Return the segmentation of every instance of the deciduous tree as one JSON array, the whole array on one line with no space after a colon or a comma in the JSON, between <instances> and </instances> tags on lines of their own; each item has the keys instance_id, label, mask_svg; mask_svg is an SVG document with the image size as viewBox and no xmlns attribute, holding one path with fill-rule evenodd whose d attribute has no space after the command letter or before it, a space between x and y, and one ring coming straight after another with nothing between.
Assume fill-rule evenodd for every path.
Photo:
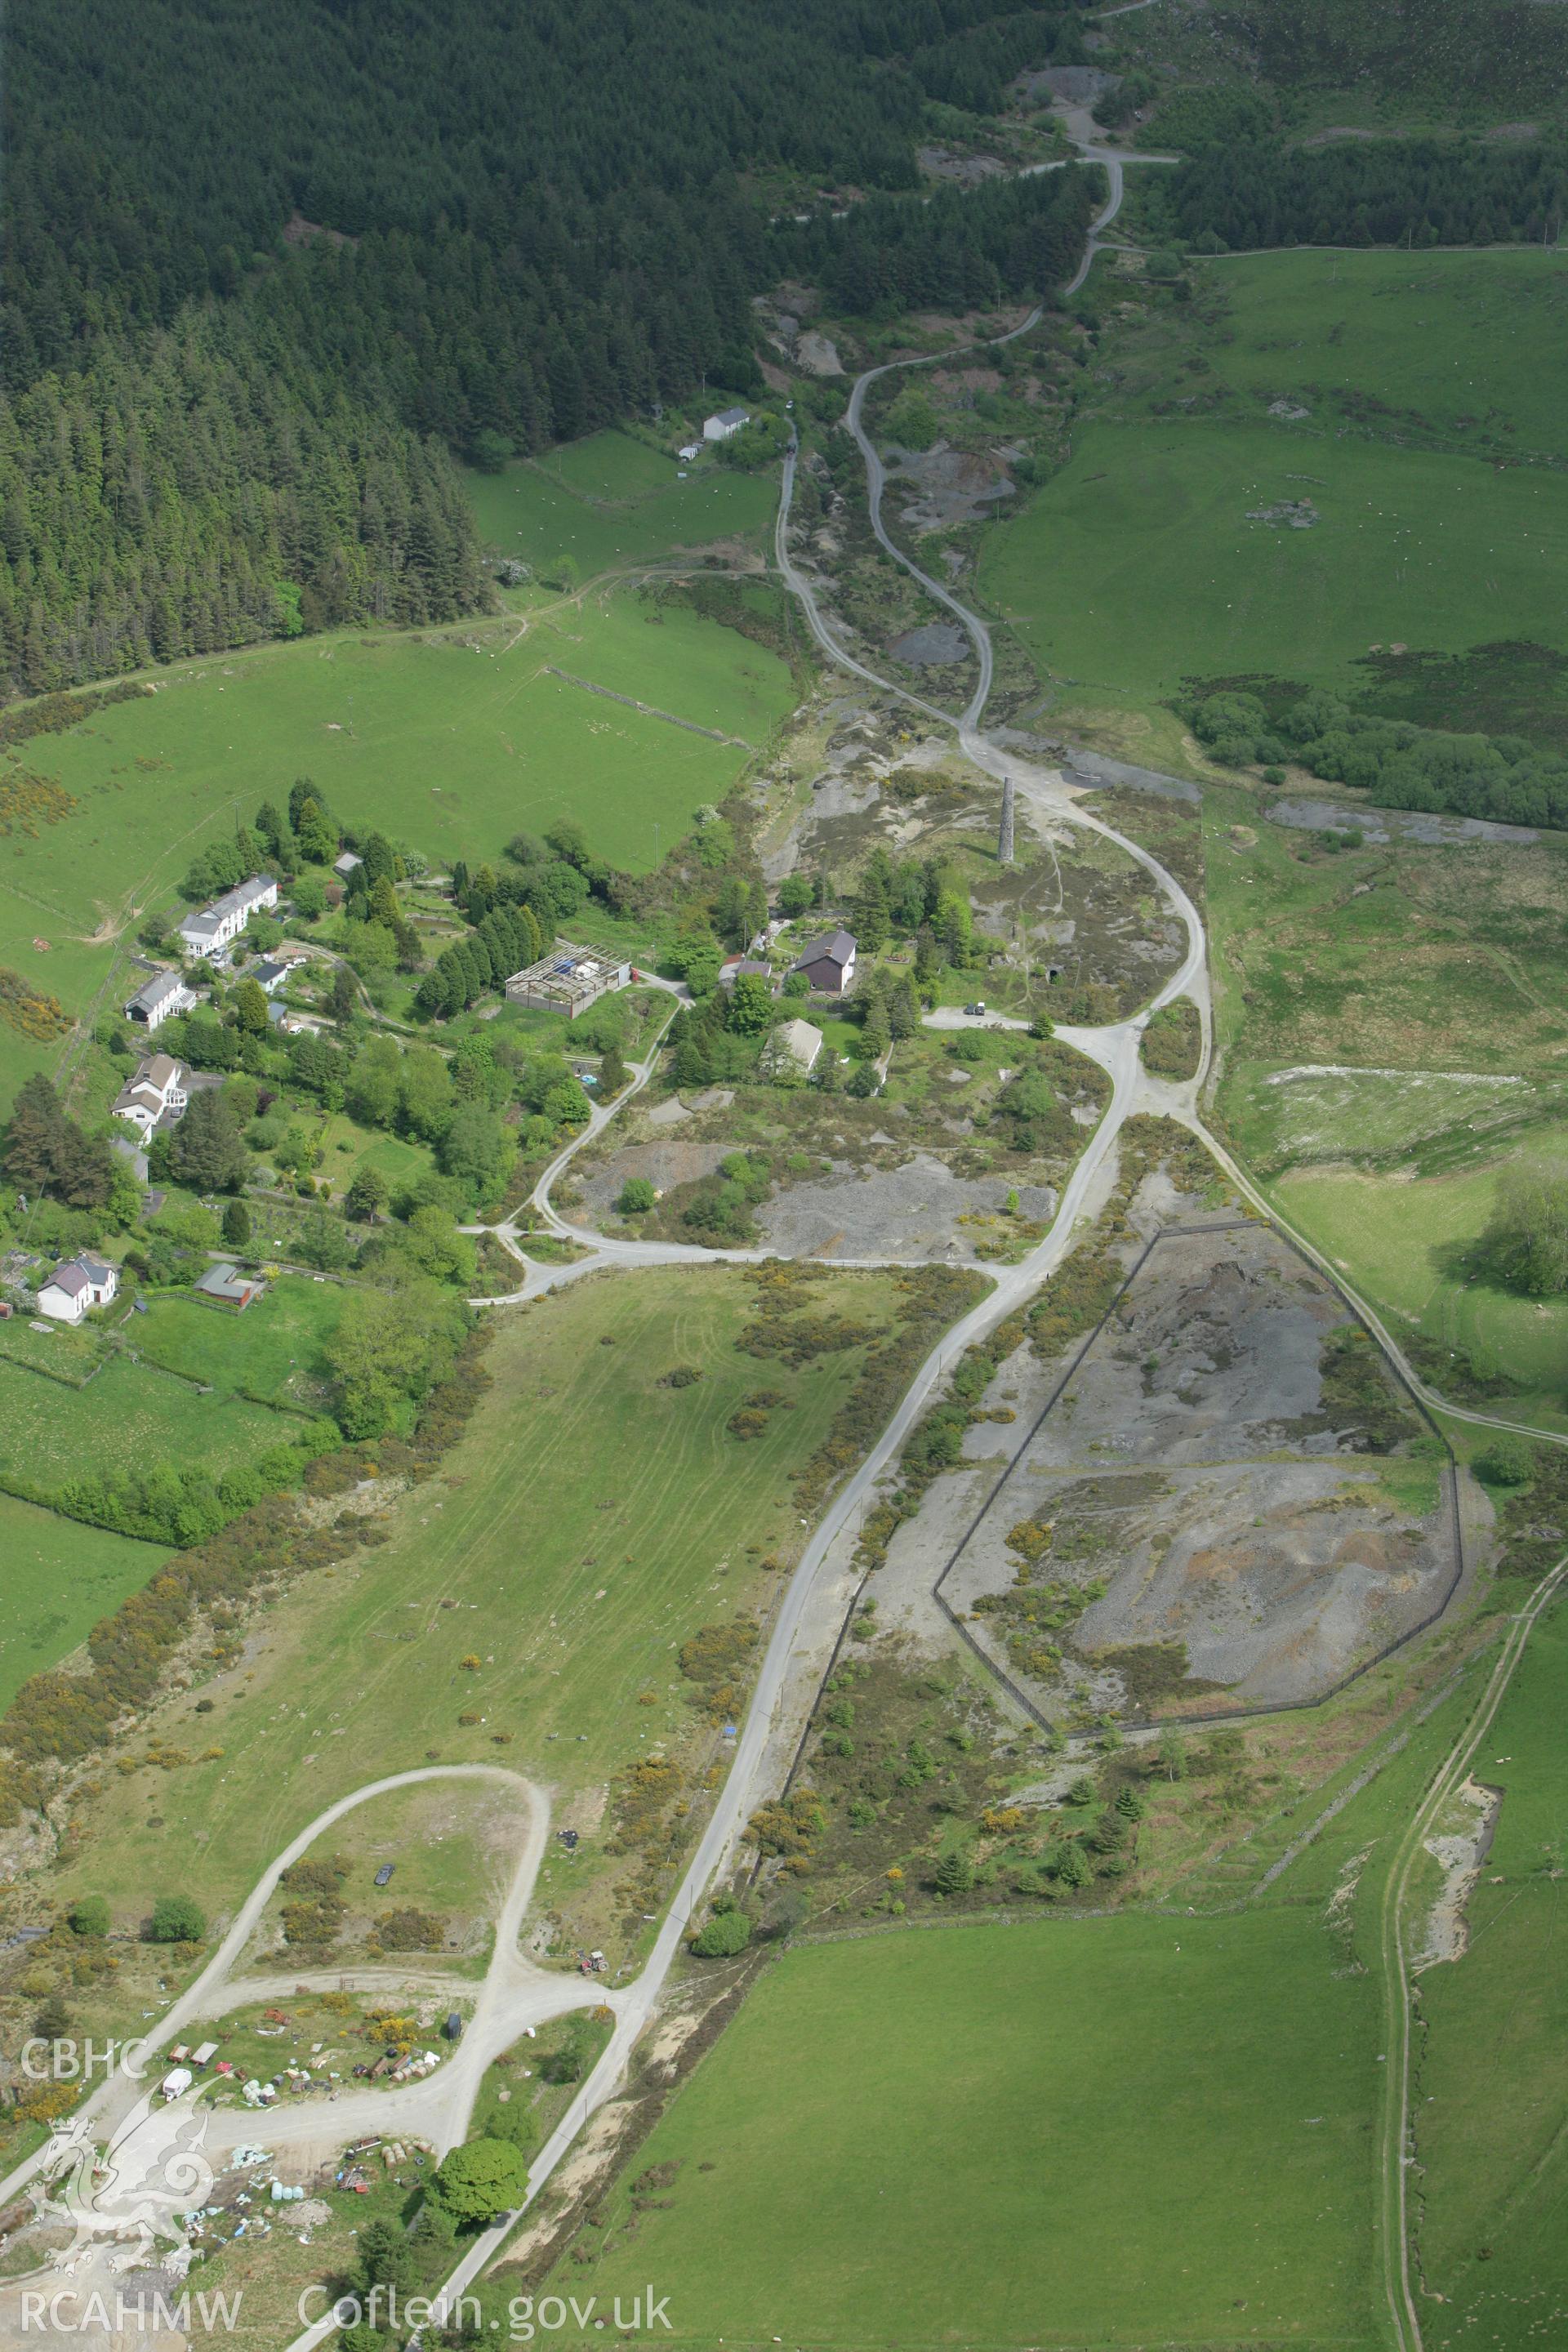
<instances>
[{"instance_id":1,"label":"deciduous tree","mask_svg":"<svg viewBox=\"0 0 1568 2352\"><path fill-rule=\"evenodd\" d=\"M448 2152L436 2174L436 2189L441 2200L459 2223L486 2223L499 2213L519 2204L526 2194L528 2164L522 2151L510 2143L488 2137L470 2141Z\"/></svg>"}]
</instances>

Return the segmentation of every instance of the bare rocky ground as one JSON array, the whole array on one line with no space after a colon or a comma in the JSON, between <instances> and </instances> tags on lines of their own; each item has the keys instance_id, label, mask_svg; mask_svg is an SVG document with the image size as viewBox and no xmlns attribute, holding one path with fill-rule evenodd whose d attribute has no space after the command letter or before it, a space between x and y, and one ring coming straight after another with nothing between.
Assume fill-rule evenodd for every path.
<instances>
[{"instance_id":1,"label":"bare rocky ground","mask_svg":"<svg viewBox=\"0 0 1568 2352\"><path fill-rule=\"evenodd\" d=\"M789 1257L810 1255L829 1259L883 1255L909 1261L939 1257L952 1263L974 1262L973 1232L958 1222L964 1214L1000 1214L1011 1187L1005 1177L963 1180L933 1155L919 1152L900 1168L858 1172L847 1162L816 1178L796 1181L764 1205L757 1218L768 1246ZM1019 1210L1025 1218L1047 1223L1055 1214L1057 1193L1047 1185L1018 1186Z\"/></svg>"},{"instance_id":2,"label":"bare rocky ground","mask_svg":"<svg viewBox=\"0 0 1568 2352\"><path fill-rule=\"evenodd\" d=\"M661 1193L712 1173L735 1145L717 1140L687 1140L665 1120L666 1132L658 1139L628 1144L580 1178L582 1206L572 1211L572 1219L595 1229L613 1207L628 1178L645 1178Z\"/></svg>"},{"instance_id":3,"label":"bare rocky ground","mask_svg":"<svg viewBox=\"0 0 1568 2352\"><path fill-rule=\"evenodd\" d=\"M917 160L921 170L932 177L967 187L977 185L984 180L1003 175L1006 167L998 158L982 154L968 155L957 154L936 145L925 145L917 149Z\"/></svg>"},{"instance_id":4,"label":"bare rocky ground","mask_svg":"<svg viewBox=\"0 0 1568 2352\"><path fill-rule=\"evenodd\" d=\"M896 447L889 456L888 477L900 523L917 536L983 520L989 506L1012 495L1016 486L1005 470L1005 452L991 457L958 450L940 442L931 452L913 452Z\"/></svg>"},{"instance_id":5,"label":"bare rocky ground","mask_svg":"<svg viewBox=\"0 0 1568 2352\"><path fill-rule=\"evenodd\" d=\"M965 660L968 651L968 642L963 631L953 623L934 622L926 625L893 640L889 649L907 664L921 667L942 667Z\"/></svg>"},{"instance_id":6,"label":"bare rocky ground","mask_svg":"<svg viewBox=\"0 0 1568 2352\"><path fill-rule=\"evenodd\" d=\"M932 1591L942 1568L954 1557L1037 1421L1058 1379L1059 1367L1043 1362L1026 1344L1004 1363L984 1400L986 1411L1014 1412L1013 1422L980 1422L964 1434L963 1466L936 1480L924 1496L919 1513L896 1530L875 1583L879 1633L910 1641L929 1656L951 1650L957 1639Z\"/></svg>"},{"instance_id":7,"label":"bare rocky ground","mask_svg":"<svg viewBox=\"0 0 1568 2352\"><path fill-rule=\"evenodd\" d=\"M1390 811L1349 800L1306 797L1277 798L1266 809L1268 822L1289 828L1316 831L1352 828L1360 831L1366 841L1378 846L1395 837L1426 845L1454 846L1475 843L1531 843L1540 837L1531 828L1501 824L1485 820L1411 811Z\"/></svg>"},{"instance_id":8,"label":"bare rocky ground","mask_svg":"<svg viewBox=\"0 0 1568 2352\"><path fill-rule=\"evenodd\" d=\"M1186 1222L1164 1226L1116 1312L1079 1360L1041 1365L1026 1346L1001 1368L984 1403L1017 1420L980 1423L967 1436L968 1466L935 1483L917 1517L899 1531L878 1584L882 1623L933 1649L954 1638L931 1594L935 1583L986 1656L1048 1717L1068 1727L1105 1709L1144 1720L1312 1699L1426 1620L1447 1596L1456 1566L1439 1466L1410 1458L1422 1424L1408 1414L1388 1456L1356 1450L1356 1413L1324 1400L1324 1345L1350 1324L1339 1297L1263 1224L1195 1224L1185 1202ZM1372 1372L1399 1422L1399 1395L1378 1357ZM1047 1412L1046 1403L1070 1364L1072 1376Z\"/></svg>"},{"instance_id":9,"label":"bare rocky ground","mask_svg":"<svg viewBox=\"0 0 1568 2352\"><path fill-rule=\"evenodd\" d=\"M1424 1840L1426 1850L1443 1871L1443 1884L1429 1914L1422 1945L1412 1964L1417 1969L1461 1959L1468 1947L1468 1906L1490 1849L1502 1803L1500 1792L1468 1777L1455 1790L1441 1815L1435 1833Z\"/></svg>"},{"instance_id":10,"label":"bare rocky ground","mask_svg":"<svg viewBox=\"0 0 1568 2352\"><path fill-rule=\"evenodd\" d=\"M918 1150L900 1165L881 1165L833 1157L807 1176L782 1170L774 1194L755 1212L761 1246L789 1258L814 1256L827 1261L878 1257L916 1263L936 1258L953 1264L976 1263L978 1243L996 1239L1009 1192L1016 1189L1020 1217L1045 1224L1054 1216L1058 1194L1052 1186L1004 1176L963 1178L934 1154ZM661 1120L659 1135L625 1146L582 1178L582 1203L570 1213L593 1228L609 1216L627 1178L645 1177L662 1194L713 1172L731 1150L746 1148L741 1140L686 1140L679 1127ZM965 1217L993 1221L968 1226Z\"/></svg>"}]
</instances>

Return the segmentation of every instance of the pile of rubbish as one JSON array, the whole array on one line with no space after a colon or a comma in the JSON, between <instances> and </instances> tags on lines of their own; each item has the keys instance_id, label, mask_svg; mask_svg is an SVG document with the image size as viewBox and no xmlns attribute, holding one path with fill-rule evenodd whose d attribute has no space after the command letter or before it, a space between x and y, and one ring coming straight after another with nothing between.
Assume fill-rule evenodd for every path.
<instances>
[{"instance_id":1,"label":"pile of rubbish","mask_svg":"<svg viewBox=\"0 0 1568 2352\"><path fill-rule=\"evenodd\" d=\"M300 2208L294 2219L306 2226L300 2242L310 2243L309 2231L331 2220L331 2209L301 2185L289 2184L277 2178L272 2152L259 2145L237 2147L221 2178L228 2189L214 2201L184 2216L187 2236L201 2254L238 2239L270 2236L274 2223L264 2208ZM237 2176L245 2178L245 2186L235 2186Z\"/></svg>"}]
</instances>

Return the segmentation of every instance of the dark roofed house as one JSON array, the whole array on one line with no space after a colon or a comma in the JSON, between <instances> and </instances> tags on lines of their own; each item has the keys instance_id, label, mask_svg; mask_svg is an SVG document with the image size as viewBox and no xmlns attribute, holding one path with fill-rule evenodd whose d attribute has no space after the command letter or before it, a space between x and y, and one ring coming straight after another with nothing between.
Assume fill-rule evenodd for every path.
<instances>
[{"instance_id":1,"label":"dark roofed house","mask_svg":"<svg viewBox=\"0 0 1568 2352\"><path fill-rule=\"evenodd\" d=\"M814 992L845 994L853 984L857 956L857 942L852 935L841 928L810 943L794 963L792 971L805 973Z\"/></svg>"},{"instance_id":2,"label":"dark roofed house","mask_svg":"<svg viewBox=\"0 0 1568 2352\"><path fill-rule=\"evenodd\" d=\"M166 1017L193 1009L197 1002L195 994L185 987L179 973L172 971L159 971L147 979L122 1008L128 1020L154 1030Z\"/></svg>"},{"instance_id":3,"label":"dark roofed house","mask_svg":"<svg viewBox=\"0 0 1568 2352\"><path fill-rule=\"evenodd\" d=\"M79 1324L90 1308L110 1303L118 1290L118 1271L112 1264L85 1251L76 1258L59 1265L37 1296L39 1313L54 1321Z\"/></svg>"},{"instance_id":4,"label":"dark roofed house","mask_svg":"<svg viewBox=\"0 0 1568 2352\"><path fill-rule=\"evenodd\" d=\"M721 442L731 437L744 427L750 421L749 414L743 407L733 406L706 417L703 426L704 440L711 443Z\"/></svg>"},{"instance_id":5,"label":"dark roofed house","mask_svg":"<svg viewBox=\"0 0 1568 2352\"><path fill-rule=\"evenodd\" d=\"M244 976L253 979L269 997L287 976L289 965L284 962L263 958L253 963Z\"/></svg>"},{"instance_id":6,"label":"dark roofed house","mask_svg":"<svg viewBox=\"0 0 1568 2352\"><path fill-rule=\"evenodd\" d=\"M757 976L767 980L771 988L775 988L774 976L771 966L765 960L742 955L731 955L721 964L719 975L720 983L726 987L732 987L736 980L743 976Z\"/></svg>"}]
</instances>

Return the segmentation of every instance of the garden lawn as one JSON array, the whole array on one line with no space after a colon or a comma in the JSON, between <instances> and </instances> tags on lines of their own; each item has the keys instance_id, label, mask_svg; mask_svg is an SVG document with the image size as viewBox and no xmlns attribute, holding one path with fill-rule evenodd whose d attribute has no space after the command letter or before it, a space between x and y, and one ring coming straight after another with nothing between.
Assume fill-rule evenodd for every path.
<instances>
[{"instance_id":1,"label":"garden lawn","mask_svg":"<svg viewBox=\"0 0 1568 2352\"><path fill-rule=\"evenodd\" d=\"M434 1161L428 1150L418 1143L362 1125L342 1113L321 1114L317 1105L300 1106L295 1114L310 1121L312 1137L325 1154L314 1171L317 1181L330 1182L335 1198L341 1200L363 1166L372 1166L382 1175L394 1193L403 1184L415 1182L430 1171Z\"/></svg>"},{"instance_id":2,"label":"garden lawn","mask_svg":"<svg viewBox=\"0 0 1568 2352\"><path fill-rule=\"evenodd\" d=\"M249 1462L297 1434L299 1423L234 1395L202 1395L183 1381L121 1357L112 1360L79 1391L6 1360L0 1360L0 1476L52 1495L82 1473L113 1474L163 1465L208 1470L215 1475Z\"/></svg>"},{"instance_id":3,"label":"garden lawn","mask_svg":"<svg viewBox=\"0 0 1568 2352\"><path fill-rule=\"evenodd\" d=\"M160 676L155 693L105 708L81 726L22 746L23 765L54 780L71 801L57 821L7 845L0 879L0 960L54 992L69 1013L112 1004L135 981L113 945L139 912L174 905L176 885L198 849L308 773L341 823L376 825L441 866L493 858L511 834L574 817L597 854L626 868L645 869L687 829L697 806L722 799L748 753L548 676L546 665L605 683L718 733L761 744L795 700L787 664L751 640L682 609L650 623L642 602L628 597L563 607L521 629L515 618L440 635L316 639L180 666ZM0 1108L29 1069L58 1057L0 1024Z\"/></svg>"},{"instance_id":4,"label":"garden lawn","mask_svg":"<svg viewBox=\"0 0 1568 2352\"><path fill-rule=\"evenodd\" d=\"M115 1349L115 1338L106 1318L95 1315L79 1326L73 1327L16 1313L0 1325L0 1358L50 1375L69 1387L83 1383L100 1369Z\"/></svg>"},{"instance_id":5,"label":"garden lawn","mask_svg":"<svg viewBox=\"0 0 1568 2352\"><path fill-rule=\"evenodd\" d=\"M1409 1181L1339 1170L1290 1171L1270 1188L1282 1213L1389 1317L1395 1338L1411 1331L1470 1355L1480 1370L1504 1373L1521 1384L1532 1414L1557 1427L1568 1421L1568 1297L1537 1301L1504 1291L1481 1275L1471 1279L1468 1255L1491 1217L1500 1168L1492 1164L1466 1172ZM1568 1131L1557 1127L1530 1139L1520 1158L1568 1159Z\"/></svg>"},{"instance_id":6,"label":"garden lawn","mask_svg":"<svg viewBox=\"0 0 1568 2352\"><path fill-rule=\"evenodd\" d=\"M689 468L683 481L675 459L613 430L555 451L544 459L519 461L495 476L469 470L464 478L480 532L498 551L550 573L563 557L569 558L580 581L614 569L697 551L722 540L738 540L752 550L761 548L772 525L779 494L774 474L744 474L702 459Z\"/></svg>"},{"instance_id":7,"label":"garden lawn","mask_svg":"<svg viewBox=\"0 0 1568 2352\"><path fill-rule=\"evenodd\" d=\"M79 1524L0 1493L0 1555L5 1565L0 1586L0 1706L7 1706L25 1679L57 1664L84 1640L93 1625L149 1580L170 1555L166 1549Z\"/></svg>"},{"instance_id":8,"label":"garden lawn","mask_svg":"<svg viewBox=\"0 0 1568 2352\"><path fill-rule=\"evenodd\" d=\"M608 2227L582 2236L546 2291L626 2298L652 2279L679 2342L1000 2347L1374 2346L1371 2190L1377 2018L1369 1979L1342 1975L1317 1914L1295 1909L1214 1919L1137 1916L888 1935L790 1952L770 1969L635 2158L631 2181L659 2167L631 2231L625 2186L607 2201Z\"/></svg>"},{"instance_id":9,"label":"garden lawn","mask_svg":"<svg viewBox=\"0 0 1568 2352\"><path fill-rule=\"evenodd\" d=\"M270 1607L245 1667L209 1684L216 1712L175 1732L188 1747L204 1727L226 1752L160 1783L161 1839L177 1841L184 1883L215 1912L233 1908L269 1858L326 1804L370 1780L429 1759L497 1761L571 1792L598 1787L662 1737L681 1738L700 1722L674 1653L695 1628L772 1604L778 1580L757 1565L766 1552L791 1563L805 1540L792 1487L862 1361L859 1348L820 1357L799 1371L740 1351L734 1339L752 1316L751 1280L730 1269L645 1271L568 1287L526 1308L501 1311L486 1360L493 1383L437 1480L416 1486L394 1508L392 1540L302 1584ZM132 1783L106 1785L83 1879L129 1904L153 1864L144 1807ZM886 1327L897 1276L836 1272L814 1294L813 1311ZM739 1444L725 1425L748 1393L766 1386L794 1400L752 1443ZM663 1375L684 1365L701 1370L700 1381L671 1389ZM594 1861L586 1837L577 1874Z\"/></svg>"},{"instance_id":10,"label":"garden lawn","mask_svg":"<svg viewBox=\"0 0 1568 2352\"><path fill-rule=\"evenodd\" d=\"M283 1275L243 1313L207 1305L190 1293L168 1292L150 1296L147 1314L137 1318L132 1337L139 1352L152 1362L229 1393L243 1393L269 1403L317 1410L316 1391L324 1373L321 1349L339 1320L346 1294L338 1285Z\"/></svg>"},{"instance_id":11,"label":"garden lawn","mask_svg":"<svg viewBox=\"0 0 1568 2352\"><path fill-rule=\"evenodd\" d=\"M1423 2032L1413 2105L1420 2195L1415 2210L1422 2273L1433 2298L1423 2323L1428 2352L1475 2343L1521 2348L1562 2341L1568 2329L1568 2242L1561 2222L1568 2188L1568 1984L1561 1962L1564 1863L1568 1861L1568 1748L1563 1738L1563 1692L1568 1671L1568 1623L1562 1601L1536 1628L1473 1773L1477 1780L1503 1792L1496 1836L1468 1904L1469 1947L1458 1961L1427 1969L1420 1978Z\"/></svg>"}]
</instances>

